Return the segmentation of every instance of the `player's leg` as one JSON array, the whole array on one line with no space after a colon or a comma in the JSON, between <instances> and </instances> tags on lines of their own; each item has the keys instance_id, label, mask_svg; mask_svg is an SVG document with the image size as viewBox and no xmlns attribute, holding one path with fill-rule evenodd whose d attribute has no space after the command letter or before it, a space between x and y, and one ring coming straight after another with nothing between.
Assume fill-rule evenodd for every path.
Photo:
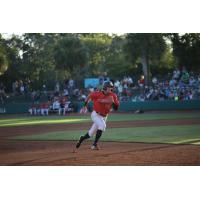
<instances>
[{"instance_id":1,"label":"player's leg","mask_svg":"<svg viewBox=\"0 0 200 200\"><path fill-rule=\"evenodd\" d=\"M76 148L79 148L82 142L87 139L90 138L89 134L87 132L86 134L80 137L79 140L76 145Z\"/></svg>"},{"instance_id":2,"label":"player's leg","mask_svg":"<svg viewBox=\"0 0 200 200\"><path fill-rule=\"evenodd\" d=\"M99 115L97 115L94 117L94 121L97 127L95 139L93 145L92 144L91 149L98 150L99 148L97 144L102 135L103 131L105 131L106 127L106 118L103 117Z\"/></svg>"},{"instance_id":3,"label":"player's leg","mask_svg":"<svg viewBox=\"0 0 200 200\"><path fill-rule=\"evenodd\" d=\"M92 126L90 129L86 134L81 136L77 144L76 143L76 148L79 148L81 144L84 140L88 139L94 135L97 129L97 126L94 122Z\"/></svg>"},{"instance_id":4,"label":"player's leg","mask_svg":"<svg viewBox=\"0 0 200 200\"><path fill-rule=\"evenodd\" d=\"M80 137L80 138L77 144L76 143L76 148L79 148L82 142L87 139L93 136L97 130L98 127L97 126L94 121L94 110L91 115L91 117L94 123L93 124L89 131L84 135Z\"/></svg>"},{"instance_id":5,"label":"player's leg","mask_svg":"<svg viewBox=\"0 0 200 200\"><path fill-rule=\"evenodd\" d=\"M98 150L99 148L97 144L99 140L102 135L103 131L99 129L98 129L96 133L95 139L93 145L92 144L91 149L93 149L96 150L94 149Z\"/></svg>"}]
</instances>

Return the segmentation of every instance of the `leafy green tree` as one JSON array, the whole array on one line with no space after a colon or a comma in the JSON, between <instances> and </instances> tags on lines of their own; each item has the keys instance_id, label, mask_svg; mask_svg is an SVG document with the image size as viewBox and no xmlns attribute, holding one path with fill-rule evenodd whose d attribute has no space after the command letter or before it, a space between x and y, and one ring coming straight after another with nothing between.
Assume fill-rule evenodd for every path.
<instances>
[{"instance_id":1,"label":"leafy green tree","mask_svg":"<svg viewBox=\"0 0 200 200\"><path fill-rule=\"evenodd\" d=\"M165 50L166 46L166 43L162 34L144 33L131 33L126 35L127 42L125 48L132 62L136 63L139 58L143 68L143 72L145 77L145 84L149 84L150 74L150 70L149 66L152 59L159 59L162 55Z\"/></svg>"},{"instance_id":2,"label":"leafy green tree","mask_svg":"<svg viewBox=\"0 0 200 200\"><path fill-rule=\"evenodd\" d=\"M122 36L114 35L112 37L112 41L110 45L109 49L106 55L105 64L107 68L108 75L113 78L120 78L125 75L133 75L134 73L134 66L128 59L127 61L126 55L124 51L124 46L126 41L123 35Z\"/></svg>"},{"instance_id":3,"label":"leafy green tree","mask_svg":"<svg viewBox=\"0 0 200 200\"><path fill-rule=\"evenodd\" d=\"M42 88L40 87L44 84L48 84L49 85L51 89L53 89L55 82L58 78L58 73L56 69L55 70L54 51L54 47L60 36L57 34L51 34L33 33L23 34L22 59L22 65L20 68L23 72L27 78L28 77L34 83L33 86L35 88Z\"/></svg>"},{"instance_id":4,"label":"leafy green tree","mask_svg":"<svg viewBox=\"0 0 200 200\"><path fill-rule=\"evenodd\" d=\"M1 75L7 70L8 66L8 62L5 50L5 47L3 38L1 37L1 33L0 36L0 75Z\"/></svg>"},{"instance_id":5,"label":"leafy green tree","mask_svg":"<svg viewBox=\"0 0 200 200\"><path fill-rule=\"evenodd\" d=\"M56 69L61 70L63 70L69 74L74 74L72 75L77 77L76 78L80 77L80 70L84 67L87 62L87 50L81 41L76 35L70 34L64 34L66 35L62 35L62 37L58 39L58 41L54 48L54 55L53 55L55 63Z\"/></svg>"},{"instance_id":6,"label":"leafy green tree","mask_svg":"<svg viewBox=\"0 0 200 200\"><path fill-rule=\"evenodd\" d=\"M112 37L107 34L103 33L94 33L90 34L80 34L79 36L80 38L87 50L88 60L87 64L84 69L85 69L84 72L86 76L97 76L107 71L107 68L106 61L109 51L112 40Z\"/></svg>"},{"instance_id":7,"label":"leafy green tree","mask_svg":"<svg viewBox=\"0 0 200 200\"><path fill-rule=\"evenodd\" d=\"M167 46L163 54L160 58L161 59L153 59L151 62L150 67L152 75L153 76L160 76L162 77L167 75L172 72L177 65L177 63L176 59L173 54L173 50L171 46L171 44L167 44Z\"/></svg>"},{"instance_id":8,"label":"leafy green tree","mask_svg":"<svg viewBox=\"0 0 200 200\"><path fill-rule=\"evenodd\" d=\"M0 75L1 75L7 70L8 66L8 64L6 56L3 52L2 53L0 49Z\"/></svg>"},{"instance_id":9,"label":"leafy green tree","mask_svg":"<svg viewBox=\"0 0 200 200\"><path fill-rule=\"evenodd\" d=\"M184 66L185 67L189 70L197 71L200 70L200 33L184 33L186 34L170 33L172 34L167 34L167 37L171 39L173 47L173 51L174 55L177 59L178 63L179 68L180 67Z\"/></svg>"},{"instance_id":10,"label":"leafy green tree","mask_svg":"<svg viewBox=\"0 0 200 200\"><path fill-rule=\"evenodd\" d=\"M12 37L4 41L6 54L7 54L8 64L8 68L5 72L1 77L1 79L9 90L11 90L11 86L13 81L21 79L25 78L24 77L23 73L21 72L21 68L23 64L21 55L22 51L21 52L22 48L23 42L18 36L14 35L12 35Z\"/></svg>"}]
</instances>

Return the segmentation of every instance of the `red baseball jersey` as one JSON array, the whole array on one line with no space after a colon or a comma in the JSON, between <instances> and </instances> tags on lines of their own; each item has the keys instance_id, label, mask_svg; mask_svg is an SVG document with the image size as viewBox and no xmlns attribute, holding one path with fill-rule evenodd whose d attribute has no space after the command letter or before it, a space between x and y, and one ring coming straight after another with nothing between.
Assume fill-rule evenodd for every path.
<instances>
[{"instance_id":1,"label":"red baseball jersey","mask_svg":"<svg viewBox=\"0 0 200 200\"><path fill-rule=\"evenodd\" d=\"M95 111L103 116L106 116L110 111L112 107L112 105L113 103L118 106L119 106L119 102L116 94L112 92L111 92L106 95L101 91L95 91L97 92L92 92L90 95L91 100L92 100L94 105L93 106L93 110L95 110Z\"/></svg>"}]
</instances>

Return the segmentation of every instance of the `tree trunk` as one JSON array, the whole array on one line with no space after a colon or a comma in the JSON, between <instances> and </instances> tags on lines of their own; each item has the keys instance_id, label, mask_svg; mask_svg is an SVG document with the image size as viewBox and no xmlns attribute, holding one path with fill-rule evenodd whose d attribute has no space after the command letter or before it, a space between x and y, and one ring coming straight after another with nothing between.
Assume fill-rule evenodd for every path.
<instances>
[{"instance_id":1,"label":"tree trunk","mask_svg":"<svg viewBox=\"0 0 200 200\"><path fill-rule=\"evenodd\" d=\"M146 53L143 53L141 56L141 61L144 75L145 83L145 85L148 85L149 83L149 73L148 66L149 68L148 63L148 61Z\"/></svg>"}]
</instances>

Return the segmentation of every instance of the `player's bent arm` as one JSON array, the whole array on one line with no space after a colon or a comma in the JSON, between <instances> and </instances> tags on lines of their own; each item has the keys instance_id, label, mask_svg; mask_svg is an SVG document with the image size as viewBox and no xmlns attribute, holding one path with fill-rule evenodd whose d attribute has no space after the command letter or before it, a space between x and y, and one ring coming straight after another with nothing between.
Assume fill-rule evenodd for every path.
<instances>
[{"instance_id":1,"label":"player's bent arm","mask_svg":"<svg viewBox=\"0 0 200 200\"><path fill-rule=\"evenodd\" d=\"M114 103L113 102L112 107L116 112L118 110L119 106L120 105L118 105Z\"/></svg>"},{"instance_id":2,"label":"player's bent arm","mask_svg":"<svg viewBox=\"0 0 200 200\"><path fill-rule=\"evenodd\" d=\"M115 111L117 111L119 107L119 101L116 95L114 95L114 100L112 106Z\"/></svg>"},{"instance_id":3,"label":"player's bent arm","mask_svg":"<svg viewBox=\"0 0 200 200\"><path fill-rule=\"evenodd\" d=\"M87 107L88 104L91 99L91 96L89 94L85 101L83 106L86 107Z\"/></svg>"}]
</instances>

